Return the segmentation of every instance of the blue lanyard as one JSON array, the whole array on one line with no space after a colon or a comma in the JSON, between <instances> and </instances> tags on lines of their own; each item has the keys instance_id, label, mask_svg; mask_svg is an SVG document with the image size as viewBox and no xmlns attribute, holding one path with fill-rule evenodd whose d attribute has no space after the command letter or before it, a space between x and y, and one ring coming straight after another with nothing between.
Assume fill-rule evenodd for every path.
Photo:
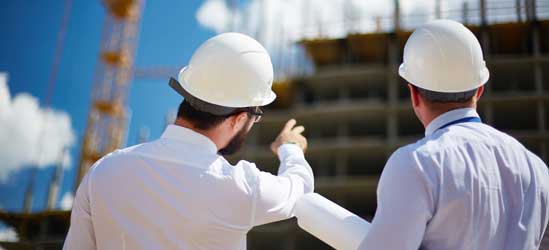
<instances>
[{"instance_id":1,"label":"blue lanyard","mask_svg":"<svg viewBox=\"0 0 549 250\"><path fill-rule=\"evenodd\" d=\"M437 130L445 128L455 124L462 123L471 122L475 122L480 123L482 122L480 118L478 117L464 117L466 118L459 119L448 123L444 125L437 129Z\"/></svg>"}]
</instances>

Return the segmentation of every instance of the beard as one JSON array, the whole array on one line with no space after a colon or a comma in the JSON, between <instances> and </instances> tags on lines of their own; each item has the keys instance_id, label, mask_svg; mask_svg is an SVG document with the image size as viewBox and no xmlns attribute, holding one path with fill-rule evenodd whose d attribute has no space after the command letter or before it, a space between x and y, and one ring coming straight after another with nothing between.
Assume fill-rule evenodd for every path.
<instances>
[{"instance_id":1,"label":"beard","mask_svg":"<svg viewBox=\"0 0 549 250\"><path fill-rule=\"evenodd\" d=\"M232 138L226 146L218 151L219 154L223 156L231 155L239 151L244 143L246 138L249 132L248 127L249 129L249 122L247 122L245 126L243 126L241 130Z\"/></svg>"}]
</instances>

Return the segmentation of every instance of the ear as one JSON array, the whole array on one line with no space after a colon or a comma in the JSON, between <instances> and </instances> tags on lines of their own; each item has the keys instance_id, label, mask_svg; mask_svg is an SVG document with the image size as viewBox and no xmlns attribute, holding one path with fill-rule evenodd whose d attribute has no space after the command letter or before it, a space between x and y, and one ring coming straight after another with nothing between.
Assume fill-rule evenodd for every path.
<instances>
[{"instance_id":1,"label":"ear","mask_svg":"<svg viewBox=\"0 0 549 250\"><path fill-rule=\"evenodd\" d=\"M483 94L484 92L484 85L483 85L479 87L477 91L476 96L477 102Z\"/></svg>"},{"instance_id":2,"label":"ear","mask_svg":"<svg viewBox=\"0 0 549 250\"><path fill-rule=\"evenodd\" d=\"M412 105L413 107L417 107L419 106L421 102L421 97L420 99L419 93L415 87L414 89L414 86L410 84L408 84L408 88L409 88Z\"/></svg>"},{"instance_id":3,"label":"ear","mask_svg":"<svg viewBox=\"0 0 549 250\"><path fill-rule=\"evenodd\" d=\"M242 112L237 115L232 116L231 119L230 123L232 130L236 132L237 131L241 130L245 125L247 121L248 117L248 115L246 112Z\"/></svg>"}]
</instances>

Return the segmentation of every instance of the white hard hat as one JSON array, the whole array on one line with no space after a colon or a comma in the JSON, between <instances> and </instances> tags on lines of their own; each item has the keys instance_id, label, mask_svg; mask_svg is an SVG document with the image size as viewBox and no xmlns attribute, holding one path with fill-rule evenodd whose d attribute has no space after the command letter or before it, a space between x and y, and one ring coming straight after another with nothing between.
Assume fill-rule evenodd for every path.
<instances>
[{"instance_id":1,"label":"white hard hat","mask_svg":"<svg viewBox=\"0 0 549 250\"><path fill-rule=\"evenodd\" d=\"M481 47L478 41L472 32L460 23L449 20L437 20L428 23L416 29L406 43L404 50L404 61L400 66L399 71L399 75L412 84L418 87L431 91L447 93L455 93L464 92L476 89L486 83L489 78L489 72L484 61Z\"/></svg>"},{"instance_id":2,"label":"white hard hat","mask_svg":"<svg viewBox=\"0 0 549 250\"><path fill-rule=\"evenodd\" d=\"M183 96L194 107L200 110L220 115L228 113L235 108L262 106L269 104L275 100L276 94L271 90L273 79L273 67L269 54L261 44L249 36L238 33L223 33L208 40L199 47L193 55L188 65L180 70L177 81L172 78L169 85Z\"/></svg>"}]
</instances>

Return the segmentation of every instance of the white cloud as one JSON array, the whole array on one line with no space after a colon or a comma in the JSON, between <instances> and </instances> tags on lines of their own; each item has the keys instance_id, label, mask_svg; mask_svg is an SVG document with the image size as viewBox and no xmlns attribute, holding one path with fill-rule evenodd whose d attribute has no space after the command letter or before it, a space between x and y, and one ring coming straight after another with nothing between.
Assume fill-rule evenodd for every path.
<instances>
[{"instance_id":1,"label":"white cloud","mask_svg":"<svg viewBox=\"0 0 549 250\"><path fill-rule=\"evenodd\" d=\"M11 227L3 227L5 228L0 228L0 241L7 242L17 242L19 239L17 234L15 230Z\"/></svg>"},{"instance_id":2,"label":"white cloud","mask_svg":"<svg viewBox=\"0 0 549 250\"><path fill-rule=\"evenodd\" d=\"M230 27L231 16L231 12L226 4L224 0L208 0L197 10L196 17L200 24L207 28L211 29L218 33L222 32L226 30Z\"/></svg>"},{"instance_id":3,"label":"white cloud","mask_svg":"<svg viewBox=\"0 0 549 250\"><path fill-rule=\"evenodd\" d=\"M12 98L7 83L7 74L0 72L0 158L3 162L0 166L0 181L5 180L10 173L19 169L26 167L37 167L41 168L61 163L67 168L71 162L70 156L64 153L67 149L73 145L75 141L75 136L71 124L70 116L67 113L47 108L41 108L37 99L29 94L25 93L19 94Z\"/></svg>"},{"instance_id":4,"label":"white cloud","mask_svg":"<svg viewBox=\"0 0 549 250\"><path fill-rule=\"evenodd\" d=\"M60 203L60 208L63 210L68 211L66 210L71 210L74 198L73 194L69 192L68 192L63 195L63 196Z\"/></svg>"}]
</instances>

